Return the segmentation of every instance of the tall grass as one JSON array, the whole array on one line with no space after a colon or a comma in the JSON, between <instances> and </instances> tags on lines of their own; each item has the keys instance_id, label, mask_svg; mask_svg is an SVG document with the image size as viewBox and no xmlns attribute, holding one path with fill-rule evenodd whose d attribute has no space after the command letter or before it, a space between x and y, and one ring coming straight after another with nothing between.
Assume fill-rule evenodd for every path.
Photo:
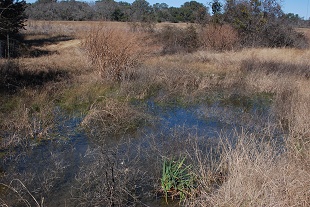
<instances>
[{"instance_id":1,"label":"tall grass","mask_svg":"<svg viewBox=\"0 0 310 207\"><path fill-rule=\"evenodd\" d=\"M269 141L262 139L256 135L247 132L243 132L238 135L236 144L232 143L225 143L223 146L220 159L217 166L223 170L225 179L219 186L212 187L209 176L212 172L204 166L200 166L201 171L199 173L201 176L200 184L202 189L200 197L195 199L189 206L282 206L308 206L310 201L309 189L310 181L309 168L306 160L296 160L296 157L292 157L295 153L288 148L278 150L279 146L276 146ZM287 141L285 146L290 147L291 143ZM309 160L309 154L303 158Z\"/></svg>"}]
</instances>

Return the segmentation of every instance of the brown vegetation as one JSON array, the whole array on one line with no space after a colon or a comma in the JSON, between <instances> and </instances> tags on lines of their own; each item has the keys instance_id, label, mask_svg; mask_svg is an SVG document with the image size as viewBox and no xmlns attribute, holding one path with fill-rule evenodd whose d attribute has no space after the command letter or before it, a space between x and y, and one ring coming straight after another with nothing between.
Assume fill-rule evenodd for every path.
<instances>
[{"instance_id":1,"label":"brown vegetation","mask_svg":"<svg viewBox=\"0 0 310 207\"><path fill-rule=\"evenodd\" d=\"M90 132L100 133L97 151L87 153L94 160L91 164L80 169L76 177L78 182L73 197L81 206L96 205L118 206L136 204L143 205L140 196L151 188L158 188L158 184L149 184L157 180L161 165L161 158L187 155L191 161L193 171L198 178L195 198L187 198L183 204L190 206L308 206L310 202L309 190L310 186L310 81L309 49L275 48L251 48L232 51L237 36L230 27L212 28L208 31L203 30L197 37L204 45L187 53L164 55L158 50L163 44L153 45L143 42L145 34L131 32L124 23L108 24L103 27L90 27L87 23L71 22L31 22L30 28L26 32L26 40L34 40L28 50L55 51L50 53L24 57L8 62L1 60L0 67L0 130L1 151L18 146L27 147L31 140L55 138L52 133L55 125L55 110L65 116L73 116L75 111L82 115L82 125ZM175 146L161 146L151 136L147 142L154 154L140 151L144 147L129 141L123 148L126 152L121 154L117 145L111 149L105 141L106 135L130 132L152 119L142 110L129 103L133 100L146 100L151 97L157 102L163 103L178 99L187 103L202 99L215 90L225 91L228 97L235 93L250 95L257 93L273 94L270 122L258 131L236 131L235 140L229 140L227 135L221 133L220 140L210 139L203 154L195 140L200 137L190 136L185 140L180 140L175 132ZM56 178L52 178L49 185L43 182L37 188L29 189L32 195L41 200L41 194L37 192L44 188L43 184L51 189ZM142 162L154 164L153 169L139 168ZM282 131L280 139L273 139L271 135L278 130ZM8 205L9 201L2 197L0 191L0 205ZM210 35L214 30L220 34L217 39L211 39ZM1 176L2 183L16 175ZM68 36L70 39L52 39L58 36ZM135 155L130 149L135 147L139 149ZM41 31L45 24L50 28L45 31ZM163 144L169 138L162 137ZM79 31L73 37L72 31ZM162 43L157 39L152 42ZM171 39L167 39L169 47ZM29 185L33 182L28 178ZM219 50L215 52L208 48ZM53 28L59 29L56 33Z\"/></svg>"}]
</instances>

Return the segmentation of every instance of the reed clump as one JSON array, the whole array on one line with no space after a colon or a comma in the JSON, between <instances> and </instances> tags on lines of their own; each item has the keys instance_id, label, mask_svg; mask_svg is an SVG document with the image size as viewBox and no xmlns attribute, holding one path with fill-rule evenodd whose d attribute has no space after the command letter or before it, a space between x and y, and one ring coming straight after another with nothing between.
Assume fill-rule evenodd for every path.
<instances>
[{"instance_id":1,"label":"reed clump","mask_svg":"<svg viewBox=\"0 0 310 207\"><path fill-rule=\"evenodd\" d=\"M147 115L132 106L126 102L121 102L114 99L108 99L106 101L92 105L82 122L82 126L93 135L100 137L103 141L105 137L113 135L121 135L135 131L139 127L146 124L148 119Z\"/></svg>"}]
</instances>

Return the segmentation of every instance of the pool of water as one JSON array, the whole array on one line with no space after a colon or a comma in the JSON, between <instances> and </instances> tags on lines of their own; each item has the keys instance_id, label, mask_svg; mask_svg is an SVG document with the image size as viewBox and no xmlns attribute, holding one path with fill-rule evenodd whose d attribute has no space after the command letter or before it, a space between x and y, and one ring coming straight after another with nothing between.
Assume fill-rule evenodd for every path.
<instances>
[{"instance_id":1,"label":"pool of water","mask_svg":"<svg viewBox=\"0 0 310 207\"><path fill-rule=\"evenodd\" d=\"M113 180L120 178L128 181L124 186L128 184L135 186L128 190L136 195L138 200L142 201L149 206L167 206L156 194L157 184L151 182L158 182L160 177L159 160L161 156L176 155L187 148L188 140L193 137L202 143L209 139L215 140L224 135L229 138L233 138L236 131L245 130L254 132L258 131L272 121L269 101L262 99L247 101L237 97L211 103L201 103L183 106L178 104L162 105L152 100L144 101L145 111L155 119L145 126L140 127L133 133L124 134L121 138L107 137L103 139L109 139L108 145L95 143L80 126L82 119L74 117L66 118L59 115L57 123L60 123L53 139L39 142L33 141L28 150L20 150L15 157L2 163L2 168L6 175L4 182L19 178L38 200L44 197L44 201L47 206L73 206L85 199L89 198L91 191L104 193L108 192L95 185L88 187L89 194L83 192L86 183L96 179L101 180L108 179L101 186L117 185L118 181ZM125 173L130 172L142 178L148 172L153 175L146 179L132 178ZM86 168L93 173L85 171ZM136 169L139 165L142 169Z\"/></svg>"}]
</instances>

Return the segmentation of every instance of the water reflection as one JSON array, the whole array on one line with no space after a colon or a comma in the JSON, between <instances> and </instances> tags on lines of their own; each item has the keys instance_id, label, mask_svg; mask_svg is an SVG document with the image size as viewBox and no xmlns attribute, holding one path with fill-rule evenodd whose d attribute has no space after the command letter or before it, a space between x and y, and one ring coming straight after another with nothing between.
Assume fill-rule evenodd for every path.
<instances>
[{"instance_id":1,"label":"water reflection","mask_svg":"<svg viewBox=\"0 0 310 207\"><path fill-rule=\"evenodd\" d=\"M160 177L161 157L176 155L182 151L190 151L188 140L193 137L203 144L207 140L214 140L224 134L233 139L234 131L243 129L248 131L257 132L273 120L270 111L270 101L263 99L246 100L246 97L235 96L212 103L200 103L186 106L176 105L165 106L149 99L145 104L145 112L156 118L150 124L140 127L137 131L125 134L116 138L112 136L108 137L101 137L97 134L96 141L80 128L80 124L82 120L80 117L66 118L60 114L57 121L58 125L55 137L51 140L46 140L39 143L34 142L28 151L20 151L20 155L2 163L2 168L7 175L2 178L3 183L17 178L23 181L38 199L44 197L46 206L74 206L83 200L91 199L98 202L102 199L108 202L118 203L111 198L111 194L119 193L119 199L127 199L128 204L137 203L142 206L146 204L150 206L166 206L161 199L156 198L155 188ZM108 190L112 187L115 191ZM87 201L84 205L90 205ZM99 197L101 193L104 198ZM104 139L104 142L97 142Z\"/></svg>"}]
</instances>

